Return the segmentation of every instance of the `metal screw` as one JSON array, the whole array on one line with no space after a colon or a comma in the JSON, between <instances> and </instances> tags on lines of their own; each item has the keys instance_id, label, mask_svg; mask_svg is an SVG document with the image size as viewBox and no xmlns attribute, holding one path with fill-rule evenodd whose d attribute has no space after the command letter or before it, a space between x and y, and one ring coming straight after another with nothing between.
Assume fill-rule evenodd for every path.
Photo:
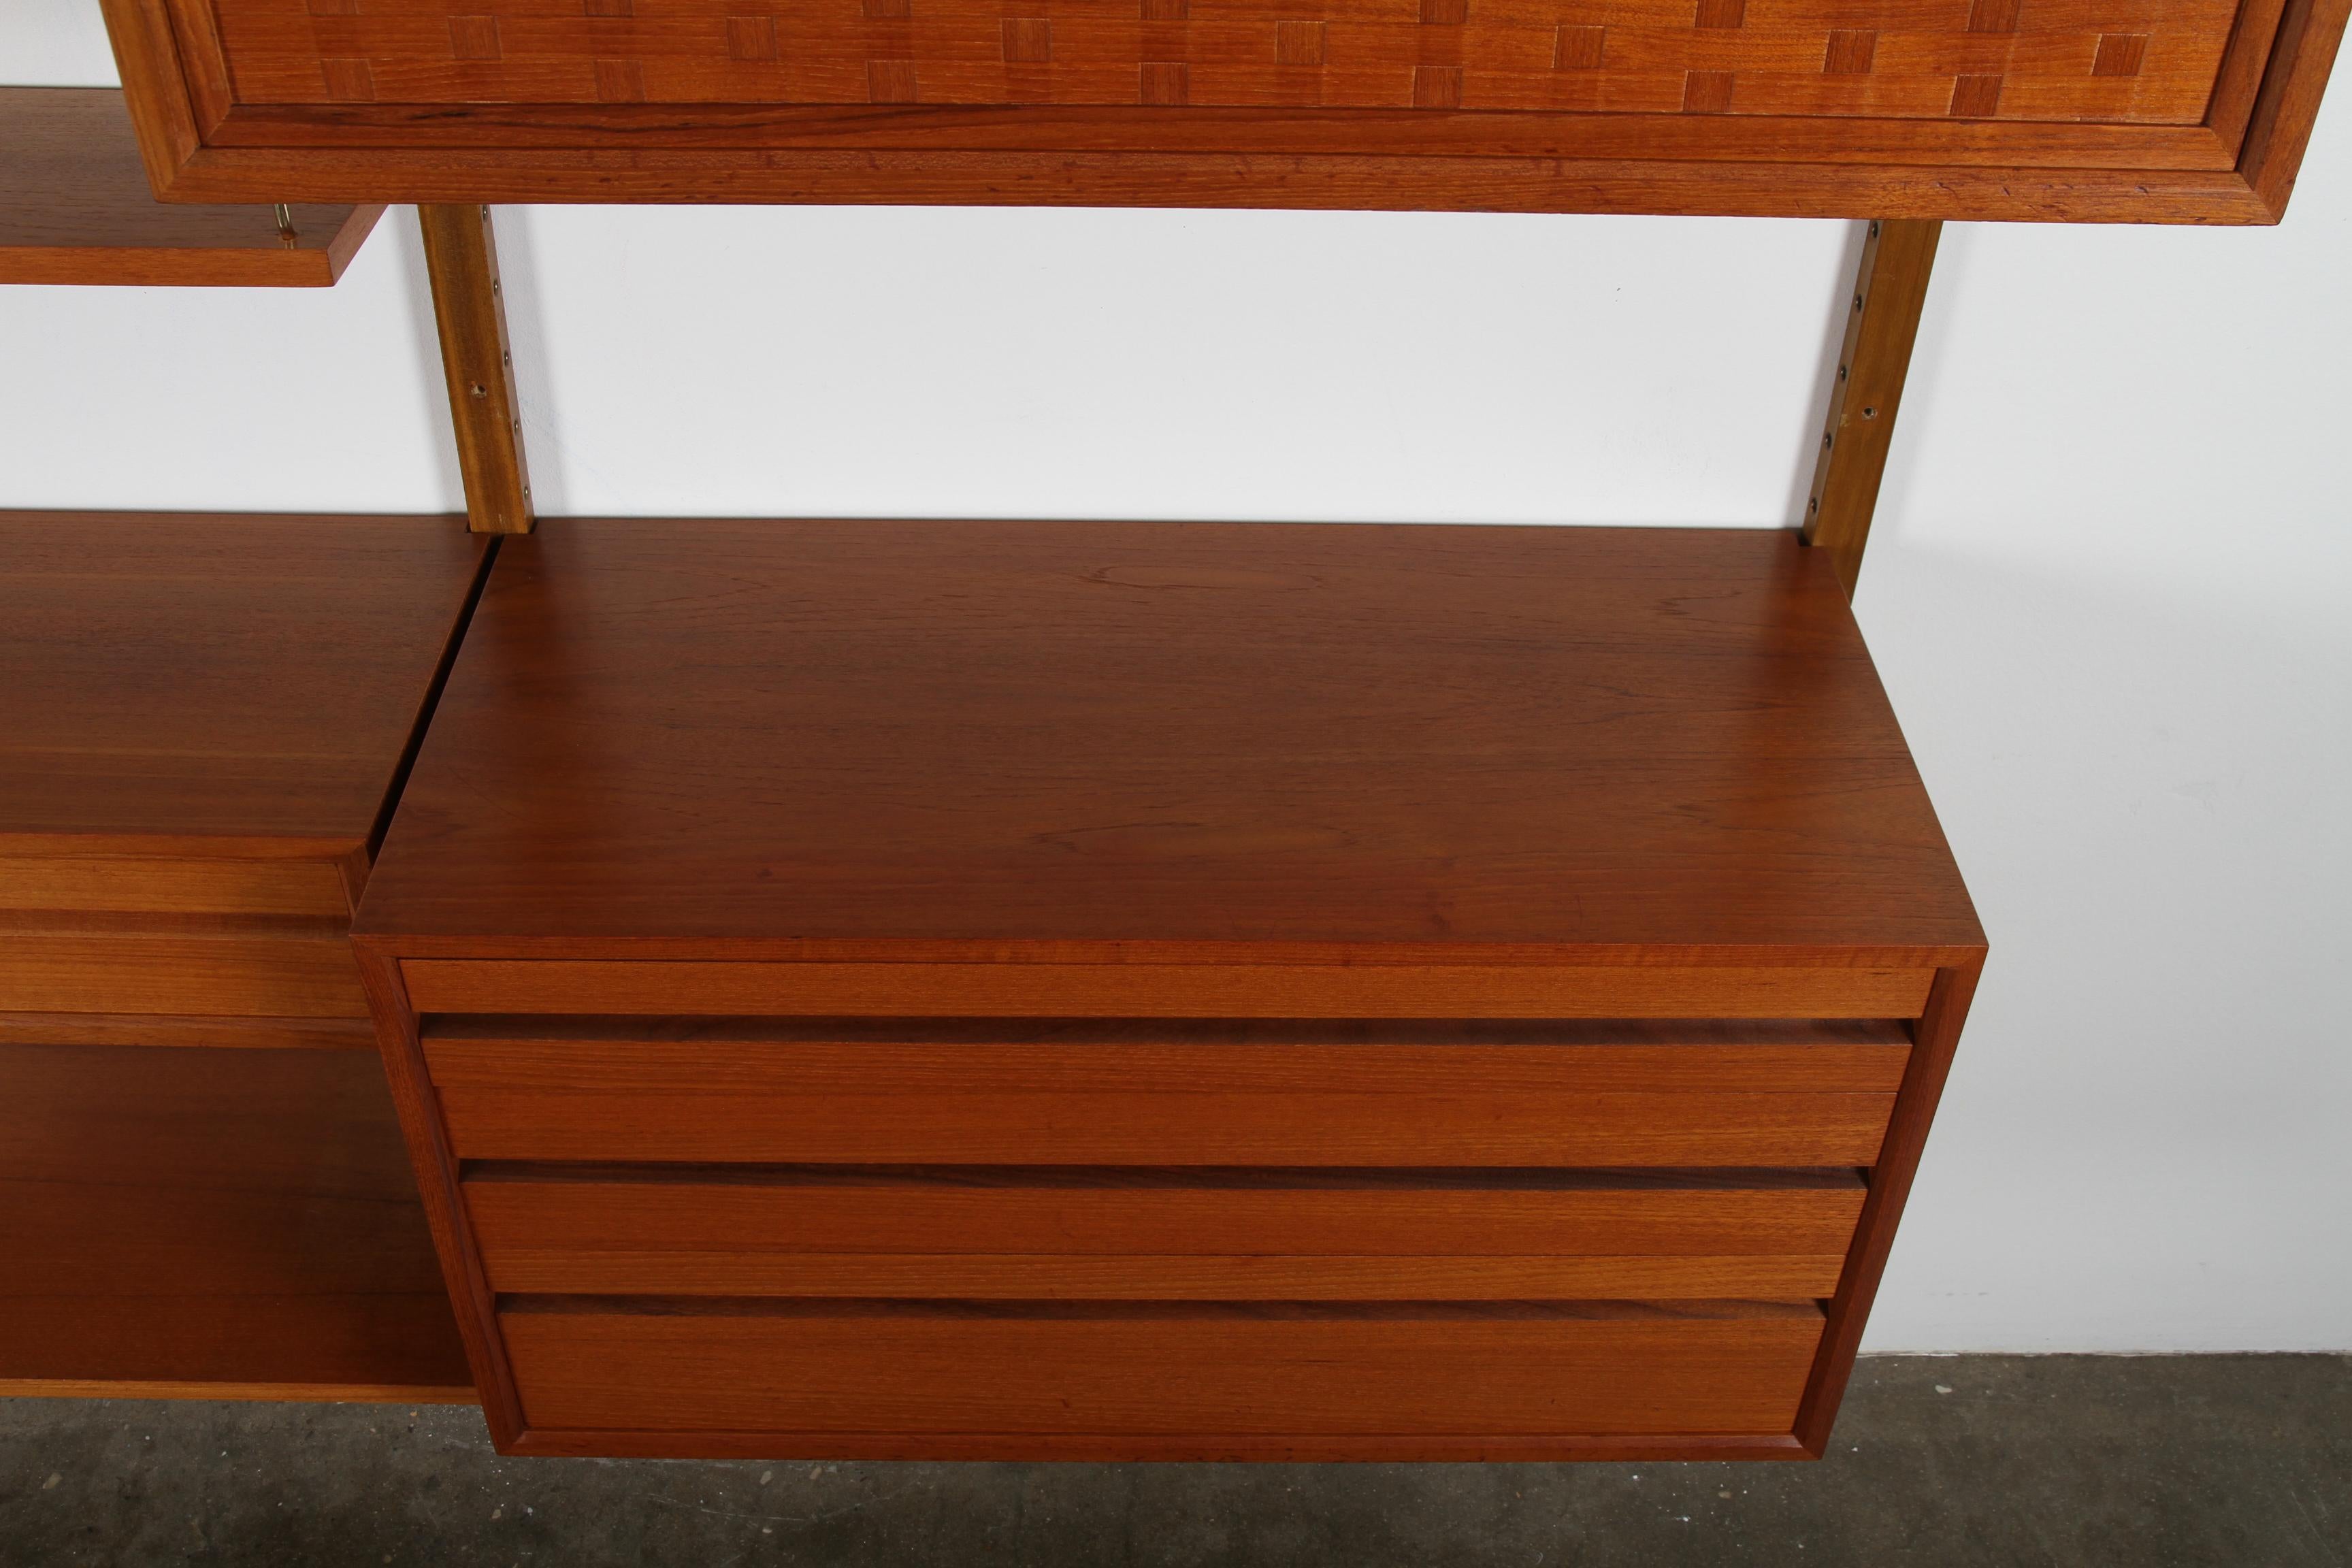
<instances>
[{"instance_id":1,"label":"metal screw","mask_svg":"<svg viewBox=\"0 0 2352 1568\"><path fill-rule=\"evenodd\" d=\"M487 397L487 388L480 384L474 384L469 386L470 395L478 400Z\"/></svg>"},{"instance_id":2,"label":"metal screw","mask_svg":"<svg viewBox=\"0 0 2352 1568\"><path fill-rule=\"evenodd\" d=\"M1840 383L1843 383L1848 379L1849 367L1841 364L1837 372L1837 378Z\"/></svg>"},{"instance_id":3,"label":"metal screw","mask_svg":"<svg viewBox=\"0 0 2352 1568\"><path fill-rule=\"evenodd\" d=\"M1827 451L1832 447L1833 437L1829 434L1825 434L1822 439L1822 448Z\"/></svg>"},{"instance_id":4,"label":"metal screw","mask_svg":"<svg viewBox=\"0 0 2352 1568\"><path fill-rule=\"evenodd\" d=\"M1878 412L1874 406L1865 406L1862 412L1864 419L1874 419Z\"/></svg>"}]
</instances>

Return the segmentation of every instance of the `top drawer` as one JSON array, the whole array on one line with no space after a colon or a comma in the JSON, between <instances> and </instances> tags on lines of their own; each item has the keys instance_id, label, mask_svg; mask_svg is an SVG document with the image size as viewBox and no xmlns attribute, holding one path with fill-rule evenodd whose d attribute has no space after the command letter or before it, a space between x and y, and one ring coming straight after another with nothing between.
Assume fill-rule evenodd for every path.
<instances>
[{"instance_id":1,"label":"top drawer","mask_svg":"<svg viewBox=\"0 0 2352 1568\"><path fill-rule=\"evenodd\" d=\"M460 1158L580 1162L1638 1166L1696 1165L1867 1165L1874 1162L1911 1048L1898 1021L1475 1022L779 1020L721 1026L671 1021L435 1019L425 1033L425 1060Z\"/></svg>"},{"instance_id":2,"label":"top drawer","mask_svg":"<svg viewBox=\"0 0 2352 1568\"><path fill-rule=\"evenodd\" d=\"M419 1014L655 1015L1037 1018L1044 1016L1191 1019L1637 1019L1727 1017L1777 1019L1916 1017L1935 975L1930 968L1502 964L1021 963L894 963L410 960L399 964L414 1006Z\"/></svg>"}]
</instances>

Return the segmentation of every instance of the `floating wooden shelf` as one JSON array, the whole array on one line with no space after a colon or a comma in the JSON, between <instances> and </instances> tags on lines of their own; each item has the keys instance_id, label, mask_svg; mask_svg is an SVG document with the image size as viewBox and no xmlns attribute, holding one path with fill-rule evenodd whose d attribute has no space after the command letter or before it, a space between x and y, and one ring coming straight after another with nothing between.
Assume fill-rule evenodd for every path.
<instances>
[{"instance_id":1,"label":"floating wooden shelf","mask_svg":"<svg viewBox=\"0 0 2352 1568\"><path fill-rule=\"evenodd\" d=\"M203 205L159 203L150 188L122 92L116 89L0 87L0 283L325 287L337 281L383 212L383 206L300 203L289 207L293 239L289 245L270 205Z\"/></svg>"},{"instance_id":2,"label":"floating wooden shelf","mask_svg":"<svg viewBox=\"0 0 2352 1568\"><path fill-rule=\"evenodd\" d=\"M346 928L398 779L478 579L486 548L450 520L16 513L0 516L0 678L8 720L0 729L0 1389L456 1398L467 1378L445 1299L434 1295L427 1233L383 1087Z\"/></svg>"},{"instance_id":3,"label":"floating wooden shelf","mask_svg":"<svg viewBox=\"0 0 2352 1568\"><path fill-rule=\"evenodd\" d=\"M1983 951L1983 939L1826 556L1775 531L1140 524L552 521L502 549L354 923L393 1075L496 1436L517 1452L1116 1458L1531 1458L1818 1453L1836 1405Z\"/></svg>"}]
</instances>

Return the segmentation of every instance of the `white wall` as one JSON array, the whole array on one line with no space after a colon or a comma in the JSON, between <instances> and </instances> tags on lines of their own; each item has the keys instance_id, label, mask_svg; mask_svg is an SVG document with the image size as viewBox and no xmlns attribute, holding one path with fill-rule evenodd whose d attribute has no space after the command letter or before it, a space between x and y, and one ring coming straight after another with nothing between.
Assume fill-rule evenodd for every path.
<instances>
[{"instance_id":1,"label":"white wall","mask_svg":"<svg viewBox=\"0 0 2352 1568\"><path fill-rule=\"evenodd\" d=\"M1858 607L1996 949L1872 1331L1876 1350L2352 1349L2352 1062L2342 1004L2352 870L2352 115L2325 114L2287 226L2250 231L1950 227ZM1415 216L573 208L499 215L538 494L550 512L1091 515L1786 524L1800 504L1850 228L1828 224ZM398 212L331 293L0 289L0 506L408 510L459 506L412 224ZM110 81L91 0L16 0L0 25L0 80Z\"/></svg>"},{"instance_id":2,"label":"white wall","mask_svg":"<svg viewBox=\"0 0 2352 1568\"><path fill-rule=\"evenodd\" d=\"M1871 1334L1878 1348L2344 1348L2352 1345L2352 1042L2346 1009L2352 922L2352 118L2339 101L2323 117L2290 217L2279 229L2211 232L1977 226L1948 230L1858 609L1995 948Z\"/></svg>"}]
</instances>

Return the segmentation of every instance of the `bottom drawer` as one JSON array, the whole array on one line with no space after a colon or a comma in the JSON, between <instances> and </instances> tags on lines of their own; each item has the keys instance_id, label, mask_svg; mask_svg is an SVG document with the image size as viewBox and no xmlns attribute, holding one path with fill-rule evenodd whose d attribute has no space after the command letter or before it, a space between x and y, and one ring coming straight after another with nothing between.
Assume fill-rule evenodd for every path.
<instances>
[{"instance_id":1,"label":"bottom drawer","mask_svg":"<svg viewBox=\"0 0 2352 1568\"><path fill-rule=\"evenodd\" d=\"M499 1317L528 1428L540 1437L576 1432L689 1435L772 1434L777 1454L822 1451L826 1436L1002 1436L1005 1455L1040 1451L1033 1440L1070 1434L1141 1438L1489 1437L1784 1434L1790 1431L1824 1321L1814 1304L1777 1302L1376 1305L1100 1303L664 1302L543 1298L511 1303Z\"/></svg>"}]
</instances>

